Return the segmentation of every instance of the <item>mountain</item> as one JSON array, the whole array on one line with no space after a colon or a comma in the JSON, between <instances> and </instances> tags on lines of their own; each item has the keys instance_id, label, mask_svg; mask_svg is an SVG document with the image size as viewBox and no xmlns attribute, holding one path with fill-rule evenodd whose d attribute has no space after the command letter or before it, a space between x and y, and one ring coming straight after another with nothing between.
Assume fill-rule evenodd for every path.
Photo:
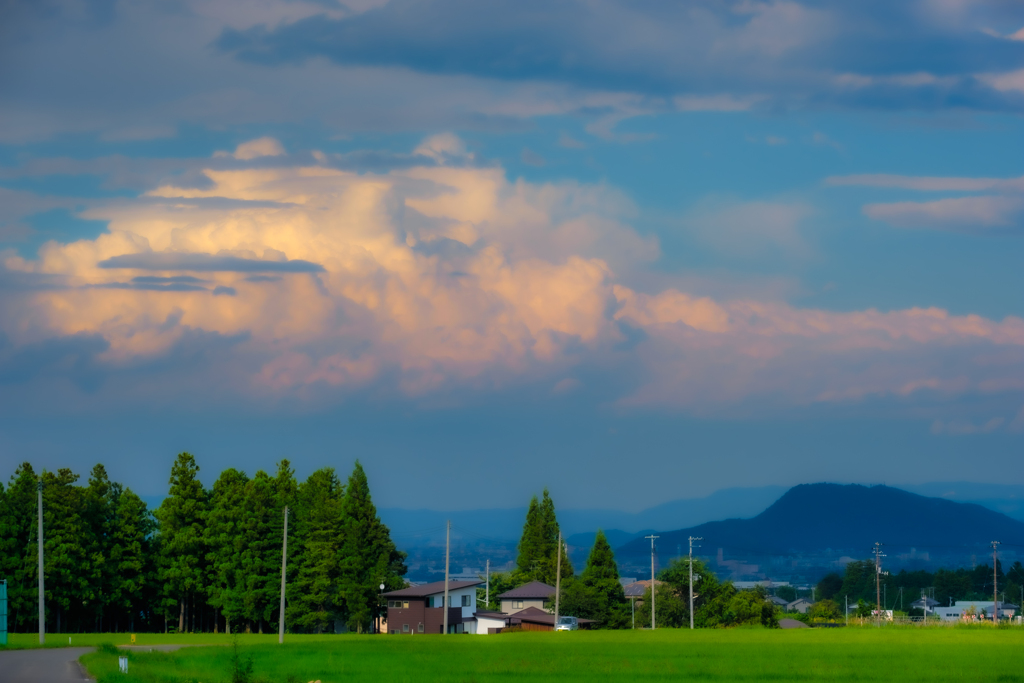
<instances>
[{"instance_id":1,"label":"mountain","mask_svg":"<svg viewBox=\"0 0 1024 683\"><path fill-rule=\"evenodd\" d=\"M725 517L750 517L761 511L787 489L780 486L723 489L701 498L678 499L634 513L601 508L587 509L557 508L557 515L561 529L567 537L577 534L590 534L590 544L597 528L620 530L619 542L624 544L631 536L650 529L690 526ZM444 528L447 520L452 520L452 539L466 539L518 542L525 521L526 507L518 508L443 511L419 509L381 508L378 512L383 522L388 525L399 544L425 545L444 541Z\"/></svg>"},{"instance_id":2,"label":"mountain","mask_svg":"<svg viewBox=\"0 0 1024 683\"><path fill-rule=\"evenodd\" d=\"M688 536L703 537L702 545L705 549L724 548L727 552L778 555L829 550L854 552L863 557L876 541L890 548L952 549L984 545L996 539L1008 544L1024 545L1024 523L979 505L923 496L887 486L842 485L822 483L794 486L762 513L750 519L729 519L661 533L658 544L663 547L686 546ZM635 539L616 550L618 557L635 557L651 551L645 539Z\"/></svg>"},{"instance_id":3,"label":"mountain","mask_svg":"<svg viewBox=\"0 0 1024 683\"><path fill-rule=\"evenodd\" d=\"M921 495L937 497L958 502L971 502L1002 513L1019 521L1024 521L1024 485L1002 484L989 484L969 482L935 482L923 484L902 486L898 487Z\"/></svg>"}]
</instances>

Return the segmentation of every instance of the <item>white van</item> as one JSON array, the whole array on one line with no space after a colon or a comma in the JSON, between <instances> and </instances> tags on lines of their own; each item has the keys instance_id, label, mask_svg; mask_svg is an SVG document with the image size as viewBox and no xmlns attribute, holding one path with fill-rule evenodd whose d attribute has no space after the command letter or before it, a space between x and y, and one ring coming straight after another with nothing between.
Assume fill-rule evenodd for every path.
<instances>
[{"instance_id":1,"label":"white van","mask_svg":"<svg viewBox=\"0 0 1024 683\"><path fill-rule=\"evenodd\" d=\"M573 631L578 630L578 621L576 617L566 616L560 616L555 627L555 631Z\"/></svg>"}]
</instances>

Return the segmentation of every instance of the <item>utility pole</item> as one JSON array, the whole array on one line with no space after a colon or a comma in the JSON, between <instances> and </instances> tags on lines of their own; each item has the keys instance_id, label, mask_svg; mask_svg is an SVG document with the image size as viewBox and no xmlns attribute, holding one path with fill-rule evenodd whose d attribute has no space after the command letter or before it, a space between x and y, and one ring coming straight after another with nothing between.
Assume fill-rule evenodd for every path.
<instances>
[{"instance_id":1,"label":"utility pole","mask_svg":"<svg viewBox=\"0 0 1024 683\"><path fill-rule=\"evenodd\" d=\"M881 550L882 544L876 541L873 551L875 555L876 575L876 600L877 626L880 627L881 623L881 589L880 578L882 573L881 570L881 557L885 557Z\"/></svg>"},{"instance_id":2,"label":"utility pole","mask_svg":"<svg viewBox=\"0 0 1024 683\"><path fill-rule=\"evenodd\" d=\"M993 623L998 625L998 603L997 566L997 546L1001 543L998 541L992 541L993 553L993 573L994 591L993 595L994 599L993 604Z\"/></svg>"},{"instance_id":3,"label":"utility pole","mask_svg":"<svg viewBox=\"0 0 1024 683\"><path fill-rule=\"evenodd\" d=\"M562 544L562 534L559 530L557 549L556 572L556 585L554 621L554 628L557 629L560 605L560 580L561 566Z\"/></svg>"},{"instance_id":4,"label":"utility pole","mask_svg":"<svg viewBox=\"0 0 1024 683\"><path fill-rule=\"evenodd\" d=\"M451 523L448 519L446 529L446 544L445 567L445 576L444 595L443 600L444 604L443 623L444 634L448 634L449 594L449 570L450 548L450 533Z\"/></svg>"},{"instance_id":5,"label":"utility pole","mask_svg":"<svg viewBox=\"0 0 1024 683\"><path fill-rule=\"evenodd\" d=\"M287 547L288 525L288 508L286 505L283 512L284 523L283 534L282 559L279 625L279 644L283 644L284 640L285 622L285 599L286 577Z\"/></svg>"},{"instance_id":6,"label":"utility pole","mask_svg":"<svg viewBox=\"0 0 1024 683\"><path fill-rule=\"evenodd\" d=\"M489 558L486 562L486 571L485 594L485 610L489 610Z\"/></svg>"},{"instance_id":7,"label":"utility pole","mask_svg":"<svg viewBox=\"0 0 1024 683\"><path fill-rule=\"evenodd\" d=\"M39 623L39 644L45 644L45 601L44 578L44 550L43 527L43 502L42 498L43 488L43 482L41 477L38 483L38 601Z\"/></svg>"},{"instance_id":8,"label":"utility pole","mask_svg":"<svg viewBox=\"0 0 1024 683\"><path fill-rule=\"evenodd\" d=\"M845 625L848 626L849 619L848 615L849 611L848 596L847 594L845 597L844 595L845 607Z\"/></svg>"},{"instance_id":9,"label":"utility pole","mask_svg":"<svg viewBox=\"0 0 1024 683\"><path fill-rule=\"evenodd\" d=\"M690 629L694 630L694 616L693 593L693 570L692 566L693 558L692 554L693 546L693 541L697 540L700 541L704 539L701 537L689 537L689 579L688 583L689 587L689 603Z\"/></svg>"},{"instance_id":10,"label":"utility pole","mask_svg":"<svg viewBox=\"0 0 1024 683\"><path fill-rule=\"evenodd\" d=\"M654 541L661 536L650 535L644 538L649 538L651 541L651 624L652 631L656 628L655 612L655 594L656 590L655 577L655 550Z\"/></svg>"}]
</instances>

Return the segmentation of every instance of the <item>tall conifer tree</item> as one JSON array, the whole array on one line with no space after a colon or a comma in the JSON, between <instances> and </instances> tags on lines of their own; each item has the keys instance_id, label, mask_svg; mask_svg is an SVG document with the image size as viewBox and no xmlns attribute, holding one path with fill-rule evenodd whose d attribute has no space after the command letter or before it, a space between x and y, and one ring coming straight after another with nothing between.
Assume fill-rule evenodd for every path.
<instances>
[{"instance_id":1,"label":"tall conifer tree","mask_svg":"<svg viewBox=\"0 0 1024 683\"><path fill-rule=\"evenodd\" d=\"M379 584L393 582L396 574L405 572L404 555L397 550L390 538L390 531L380 520L371 499L367 478L358 459L347 484L343 503L344 533L342 550L340 587L344 596L348 625L351 630L362 632L368 629L376 612Z\"/></svg>"},{"instance_id":2,"label":"tall conifer tree","mask_svg":"<svg viewBox=\"0 0 1024 683\"><path fill-rule=\"evenodd\" d=\"M46 600L54 610L53 628L58 634L67 628L73 611L77 611L81 605L91 612L93 607L91 603L99 598L91 590L92 563L87 551L89 528L82 514L84 507L82 489L74 485L80 476L65 468L61 468L56 473L44 472L43 479L45 580Z\"/></svg>"},{"instance_id":3,"label":"tall conifer tree","mask_svg":"<svg viewBox=\"0 0 1024 683\"><path fill-rule=\"evenodd\" d=\"M241 525L241 534L243 541L241 556L241 568L244 590L243 596L246 617L255 622L259 633L263 633L263 622L269 620L279 603L278 597L280 574L281 546L283 519L278 511L274 482L267 473L261 470L246 484Z\"/></svg>"},{"instance_id":4,"label":"tall conifer tree","mask_svg":"<svg viewBox=\"0 0 1024 683\"><path fill-rule=\"evenodd\" d=\"M155 597L155 564L152 549L152 537L155 530L155 522L144 501L127 487L117 496L116 511L113 527L109 564L113 572L110 600L110 604L128 615L127 628L134 630L138 613Z\"/></svg>"},{"instance_id":5,"label":"tall conifer tree","mask_svg":"<svg viewBox=\"0 0 1024 683\"><path fill-rule=\"evenodd\" d=\"M116 571L115 567L110 562L112 538L116 511L116 499L120 493L120 487L111 483L104 466L98 463L93 468L86 488L83 493L84 510L83 514L88 533L87 539L83 539L90 562L88 601L92 606L94 624L93 630L100 631L105 609L112 598Z\"/></svg>"},{"instance_id":6,"label":"tall conifer tree","mask_svg":"<svg viewBox=\"0 0 1024 683\"><path fill-rule=\"evenodd\" d=\"M242 531L248 476L236 469L230 468L223 471L214 485L211 493L210 508L204 533L207 546L207 560L210 571L209 589L211 605L220 610L225 620L226 629L230 634L232 621L237 624L245 614L243 576L241 562L242 550L245 542Z\"/></svg>"},{"instance_id":7,"label":"tall conifer tree","mask_svg":"<svg viewBox=\"0 0 1024 683\"><path fill-rule=\"evenodd\" d=\"M295 508L290 529L294 529L290 564L294 569L294 580L289 584L290 596L286 612L289 623L300 630L321 633L330 629L343 610L343 597L339 592L338 583L343 535L343 508L344 488L332 468L324 468L314 472L299 487L294 501Z\"/></svg>"},{"instance_id":8,"label":"tall conifer tree","mask_svg":"<svg viewBox=\"0 0 1024 683\"><path fill-rule=\"evenodd\" d=\"M161 574L165 595L169 602L178 604L178 632L186 631L186 607L190 600L203 593L206 549L203 534L207 504L206 492L198 478L199 467L191 453L183 452L177 456L171 472L169 494L157 511L160 528Z\"/></svg>"},{"instance_id":9,"label":"tall conifer tree","mask_svg":"<svg viewBox=\"0 0 1024 683\"><path fill-rule=\"evenodd\" d=\"M15 549L8 559L8 594L9 624L20 630L28 630L37 623L38 601L35 589L38 574L36 550L37 510L37 477L30 463L26 462L18 466L11 478L6 494L7 505L10 516L11 540Z\"/></svg>"}]
</instances>

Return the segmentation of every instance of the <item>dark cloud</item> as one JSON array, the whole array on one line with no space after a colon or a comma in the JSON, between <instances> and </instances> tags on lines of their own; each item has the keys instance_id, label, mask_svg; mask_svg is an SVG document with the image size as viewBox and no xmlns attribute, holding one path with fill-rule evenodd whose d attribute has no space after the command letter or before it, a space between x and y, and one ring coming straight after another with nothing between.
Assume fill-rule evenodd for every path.
<instances>
[{"instance_id":1,"label":"dark cloud","mask_svg":"<svg viewBox=\"0 0 1024 683\"><path fill-rule=\"evenodd\" d=\"M262 283L277 282L283 279L279 276L253 275L254 276L249 276L243 279L247 282L258 283Z\"/></svg>"},{"instance_id":2,"label":"dark cloud","mask_svg":"<svg viewBox=\"0 0 1024 683\"><path fill-rule=\"evenodd\" d=\"M230 296L234 296L238 293L235 288L226 286L218 286L214 288L213 293L214 296L225 295Z\"/></svg>"},{"instance_id":3,"label":"dark cloud","mask_svg":"<svg viewBox=\"0 0 1024 683\"><path fill-rule=\"evenodd\" d=\"M98 263L101 268L112 269L132 269L166 271L219 272L243 272L312 273L325 272L322 265L303 260L268 261L230 256L224 256L199 253L173 252L145 252L137 254L127 254L113 257Z\"/></svg>"},{"instance_id":4,"label":"dark cloud","mask_svg":"<svg viewBox=\"0 0 1024 683\"><path fill-rule=\"evenodd\" d=\"M944 16L926 3L893 3L880 0L754 3L744 1L651 2L647 3L520 0L484 3L467 0L395 0L375 10L339 19L321 15L278 26L223 30L215 46L245 61L273 66L324 57L344 65L397 66L428 73L461 74L497 79L558 81L588 87L669 95L684 92L765 92L799 104L823 99L844 105L921 108L961 106L989 109L1020 107L1019 98L1007 99L971 77L978 73L1024 67L1024 44L982 32L993 25L1017 30L1024 21L1024 5L981 1L959 9L959 16ZM951 78L948 83L884 82L887 76L922 73ZM832 78L848 72L878 78L883 82L851 89Z\"/></svg>"},{"instance_id":5,"label":"dark cloud","mask_svg":"<svg viewBox=\"0 0 1024 683\"><path fill-rule=\"evenodd\" d=\"M95 358L109 348L108 341L98 334L78 334L71 336L52 338L15 349L0 347L0 384L18 384L28 382L42 375L63 377L69 379L84 390L94 390L102 381L103 373Z\"/></svg>"}]
</instances>

